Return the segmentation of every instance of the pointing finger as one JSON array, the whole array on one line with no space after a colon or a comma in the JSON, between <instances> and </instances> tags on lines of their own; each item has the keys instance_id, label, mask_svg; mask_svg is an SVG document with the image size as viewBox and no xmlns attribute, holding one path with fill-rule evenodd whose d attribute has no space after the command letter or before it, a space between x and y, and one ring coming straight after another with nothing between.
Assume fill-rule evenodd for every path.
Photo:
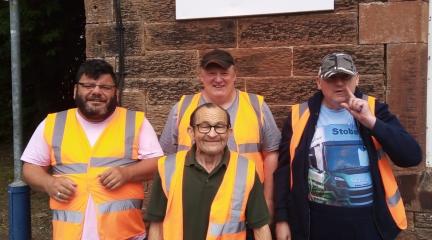
<instances>
[{"instance_id":1,"label":"pointing finger","mask_svg":"<svg viewBox=\"0 0 432 240\"><path fill-rule=\"evenodd\" d=\"M350 86L345 86L345 89L350 99L351 98L357 98L355 96L349 87Z\"/></svg>"}]
</instances>

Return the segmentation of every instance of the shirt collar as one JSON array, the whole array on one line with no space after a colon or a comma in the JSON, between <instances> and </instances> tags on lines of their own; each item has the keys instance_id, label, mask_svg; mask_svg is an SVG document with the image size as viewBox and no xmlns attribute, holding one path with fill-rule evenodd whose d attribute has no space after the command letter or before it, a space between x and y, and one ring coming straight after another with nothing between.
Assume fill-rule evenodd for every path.
<instances>
[{"instance_id":1,"label":"shirt collar","mask_svg":"<svg viewBox=\"0 0 432 240\"><path fill-rule=\"evenodd\" d=\"M196 156L196 145L194 144L188 152L186 156L185 166L188 166L199 165L199 164L196 159L195 154ZM227 146L225 146L224 151L221 162L220 163L217 167L217 169L220 165L224 166L227 166L230 156L230 151L229 151Z\"/></svg>"}]
</instances>

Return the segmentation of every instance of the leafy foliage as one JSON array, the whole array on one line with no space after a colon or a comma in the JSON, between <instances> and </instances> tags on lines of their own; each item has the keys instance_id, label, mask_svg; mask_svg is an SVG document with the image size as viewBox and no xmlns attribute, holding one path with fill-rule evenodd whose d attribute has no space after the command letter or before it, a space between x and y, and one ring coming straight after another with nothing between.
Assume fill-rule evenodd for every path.
<instances>
[{"instance_id":1,"label":"leafy foliage","mask_svg":"<svg viewBox=\"0 0 432 240\"><path fill-rule=\"evenodd\" d=\"M85 24L84 1L50 0L19 0L20 16L22 91L23 128L25 142L38 124L47 113L65 109L73 105L72 95L74 75L79 65L85 58L85 43L84 32ZM12 122L10 56L10 42L9 3L1 0L0 5L0 62L1 66L0 71L0 108L2 112L0 116L0 142L11 141Z\"/></svg>"}]
</instances>

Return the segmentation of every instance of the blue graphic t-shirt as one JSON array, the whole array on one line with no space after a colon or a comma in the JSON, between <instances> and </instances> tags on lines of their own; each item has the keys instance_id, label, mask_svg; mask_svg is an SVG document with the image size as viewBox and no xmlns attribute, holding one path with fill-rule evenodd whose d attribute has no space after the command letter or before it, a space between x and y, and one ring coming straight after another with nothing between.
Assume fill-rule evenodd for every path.
<instances>
[{"instance_id":1,"label":"blue graphic t-shirt","mask_svg":"<svg viewBox=\"0 0 432 240\"><path fill-rule=\"evenodd\" d=\"M309 162L310 164L308 177L309 191L310 189L309 199L315 202L328 205L349 207L364 206L371 205L373 200L373 192L369 166L369 160L367 151L360 136L353 117L346 109L335 110L329 109L323 104L321 108L316 130L309 151Z\"/></svg>"}]
</instances>

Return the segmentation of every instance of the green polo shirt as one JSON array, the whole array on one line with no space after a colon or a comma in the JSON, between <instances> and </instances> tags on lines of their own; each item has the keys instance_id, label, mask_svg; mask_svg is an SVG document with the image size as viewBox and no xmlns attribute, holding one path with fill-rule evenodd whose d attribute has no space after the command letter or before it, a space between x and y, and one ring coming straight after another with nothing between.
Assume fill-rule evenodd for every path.
<instances>
[{"instance_id":1,"label":"green polo shirt","mask_svg":"<svg viewBox=\"0 0 432 240\"><path fill-rule=\"evenodd\" d=\"M194 147L187 153L186 158L183 179L183 239L194 240L200 240L205 239L207 232L211 205L221 183L227 167L230 153L226 147L221 163L210 173L207 173L205 169L195 160L195 149ZM269 223L269 213L264 197L262 185L257 174L255 174L255 181L247 202L246 211L246 220L249 228L259 228ZM158 172L153 181L151 196L145 217L146 221L153 222L159 222L163 221L166 211L167 199L163 191L159 174Z\"/></svg>"}]
</instances>

